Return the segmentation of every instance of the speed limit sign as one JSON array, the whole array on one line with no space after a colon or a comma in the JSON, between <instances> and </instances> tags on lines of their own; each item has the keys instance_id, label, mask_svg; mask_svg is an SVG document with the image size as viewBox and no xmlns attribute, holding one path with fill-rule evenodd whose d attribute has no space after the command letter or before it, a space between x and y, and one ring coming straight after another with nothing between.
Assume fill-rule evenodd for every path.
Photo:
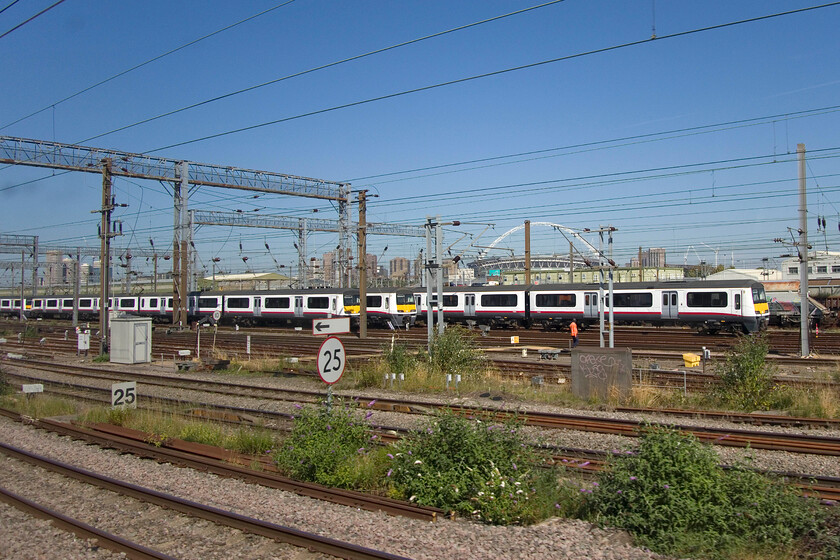
<instances>
[{"instance_id":1,"label":"speed limit sign","mask_svg":"<svg viewBox=\"0 0 840 560\"><path fill-rule=\"evenodd\" d=\"M345 367L345 352L343 344L337 337L329 337L324 340L319 350L317 362L319 374L322 380L328 384L333 384L337 382L343 374Z\"/></svg>"}]
</instances>

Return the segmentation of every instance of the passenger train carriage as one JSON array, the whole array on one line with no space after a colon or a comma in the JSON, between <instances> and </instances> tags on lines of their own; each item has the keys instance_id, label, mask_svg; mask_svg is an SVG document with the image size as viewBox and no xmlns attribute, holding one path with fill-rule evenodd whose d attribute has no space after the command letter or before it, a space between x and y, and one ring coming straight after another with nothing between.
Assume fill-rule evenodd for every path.
<instances>
[{"instance_id":1,"label":"passenger train carriage","mask_svg":"<svg viewBox=\"0 0 840 560\"><path fill-rule=\"evenodd\" d=\"M684 325L712 334L721 330L752 332L764 329L768 324L769 312L763 285L758 281L683 281L652 283L626 283L614 284L613 313L615 324ZM606 285L601 299L598 284L456 287L444 288L442 307L445 322L462 322L473 320L490 324L510 326L542 325L546 328L564 328L574 319L584 328L599 321L599 312L602 304L605 314L609 312L610 298ZM419 320L424 320L426 312L426 292L415 292Z\"/></svg>"},{"instance_id":2,"label":"passenger train carriage","mask_svg":"<svg viewBox=\"0 0 840 560\"><path fill-rule=\"evenodd\" d=\"M266 291L197 292L188 295L187 312L189 321L206 319L218 312L222 323L253 325L259 324L304 325L315 319L346 316L359 318L359 289L324 289L304 290L285 289ZM413 322L415 315L413 292L408 289L368 289L367 294L367 312L370 323L390 324L397 327ZM162 322L171 320L174 300L171 294L126 295L118 294L110 298L110 308L117 312L149 317ZM66 296L44 296L24 300L24 313L30 318L71 318L73 311L73 299ZM84 296L79 298L79 316L84 320L92 320L99 316L100 298ZM10 316L20 313L20 298L0 298L0 314Z\"/></svg>"},{"instance_id":3,"label":"passenger train carriage","mask_svg":"<svg viewBox=\"0 0 840 560\"><path fill-rule=\"evenodd\" d=\"M766 328L769 318L769 309L762 283L754 281L688 281L654 283L618 283L614 285L613 306L615 323L621 324L684 325L712 333L722 330L752 332ZM597 284L446 287L440 301L445 322L475 322L500 326L520 326L541 325L546 328L565 328L574 318L582 328L599 322L599 308L609 311L610 297L605 286L602 298ZM194 321L209 317L218 312L222 322L234 324L308 324L313 319L348 316L357 320L360 312L359 289L324 289L292 290L209 292L192 293L188 297L188 319ZM389 324L395 328L427 319L427 292L421 288L389 289L372 288L366 291L367 315L370 324ZM173 298L171 294L113 295L110 307L116 311L167 321L172 317ZM69 318L73 311L73 299L66 296L44 296L24 300L24 313L29 317ZM96 318L100 307L99 298L84 296L79 299L79 316L86 320ZM20 298L0 298L0 314L17 315L20 309ZM438 311L437 302L433 302L433 310Z\"/></svg>"},{"instance_id":4,"label":"passenger train carriage","mask_svg":"<svg viewBox=\"0 0 840 560\"><path fill-rule=\"evenodd\" d=\"M366 311L369 323L384 325L389 323L394 327L399 327L413 323L416 317L416 313L413 290L405 288L393 290L372 288L366 290ZM358 290L346 290L344 298L344 309L346 314L358 320L360 312L360 295Z\"/></svg>"}]
</instances>

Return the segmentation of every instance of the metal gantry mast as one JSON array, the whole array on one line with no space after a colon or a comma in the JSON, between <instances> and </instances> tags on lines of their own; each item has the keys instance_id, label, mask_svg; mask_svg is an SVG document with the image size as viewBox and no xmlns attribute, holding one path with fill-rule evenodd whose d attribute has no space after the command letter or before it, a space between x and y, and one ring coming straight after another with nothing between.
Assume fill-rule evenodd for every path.
<instances>
[{"instance_id":1,"label":"metal gantry mast","mask_svg":"<svg viewBox=\"0 0 840 560\"><path fill-rule=\"evenodd\" d=\"M192 217L194 225L206 225L276 229L284 229L298 232L297 246L301 270L306 270L306 237L311 232L339 232L339 255L346 255L347 231L358 230L358 224L341 218L337 220L293 217L289 216L263 215L258 216L232 212L192 210ZM425 237L425 227L398 224L366 223L366 235L386 235L416 237ZM340 271L337 287L344 287L346 264L338 267Z\"/></svg>"},{"instance_id":2,"label":"metal gantry mast","mask_svg":"<svg viewBox=\"0 0 840 560\"><path fill-rule=\"evenodd\" d=\"M212 165L127 152L6 136L0 136L0 163L103 174L103 185L107 173L108 181L115 176L164 181L174 184L173 270L175 306L173 304L173 324L182 323L186 316L186 296L189 276L189 216L187 210L187 200L190 186L203 186L244 190L337 201L343 225L349 225L349 184L264 171L242 169L229 166ZM350 229L344 226L340 232L340 245L345 248Z\"/></svg>"}]
</instances>

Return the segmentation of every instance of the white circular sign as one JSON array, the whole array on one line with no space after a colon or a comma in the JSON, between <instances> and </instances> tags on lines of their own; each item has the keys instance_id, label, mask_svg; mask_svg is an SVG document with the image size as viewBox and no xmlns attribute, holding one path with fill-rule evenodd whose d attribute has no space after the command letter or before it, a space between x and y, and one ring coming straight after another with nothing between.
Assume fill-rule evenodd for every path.
<instances>
[{"instance_id":1,"label":"white circular sign","mask_svg":"<svg viewBox=\"0 0 840 560\"><path fill-rule=\"evenodd\" d=\"M342 341L336 337L329 337L324 340L319 350L317 362L319 374L322 380L328 384L333 384L337 382L344 372L346 361L345 351Z\"/></svg>"},{"instance_id":2,"label":"white circular sign","mask_svg":"<svg viewBox=\"0 0 840 560\"><path fill-rule=\"evenodd\" d=\"M221 312L217 310L215 311L214 311L212 316L215 321L218 321L221 317Z\"/></svg>"}]
</instances>

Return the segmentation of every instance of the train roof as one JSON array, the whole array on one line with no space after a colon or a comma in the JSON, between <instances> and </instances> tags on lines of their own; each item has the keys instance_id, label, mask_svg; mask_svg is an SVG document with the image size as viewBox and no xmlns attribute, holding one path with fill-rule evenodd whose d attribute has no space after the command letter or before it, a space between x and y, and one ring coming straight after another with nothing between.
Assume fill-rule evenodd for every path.
<instances>
[{"instance_id":1,"label":"train roof","mask_svg":"<svg viewBox=\"0 0 840 560\"><path fill-rule=\"evenodd\" d=\"M680 289L716 288L720 289L731 288L751 288L757 285L762 286L761 282L749 279L736 279L732 280L684 280L657 282L613 282L614 290ZM598 291L601 287L608 291L608 284L606 281L602 286L596 283L505 285L465 286L444 286L444 293L478 292L547 291L563 290L574 291ZM427 288L416 288L415 293L425 293Z\"/></svg>"}]
</instances>

